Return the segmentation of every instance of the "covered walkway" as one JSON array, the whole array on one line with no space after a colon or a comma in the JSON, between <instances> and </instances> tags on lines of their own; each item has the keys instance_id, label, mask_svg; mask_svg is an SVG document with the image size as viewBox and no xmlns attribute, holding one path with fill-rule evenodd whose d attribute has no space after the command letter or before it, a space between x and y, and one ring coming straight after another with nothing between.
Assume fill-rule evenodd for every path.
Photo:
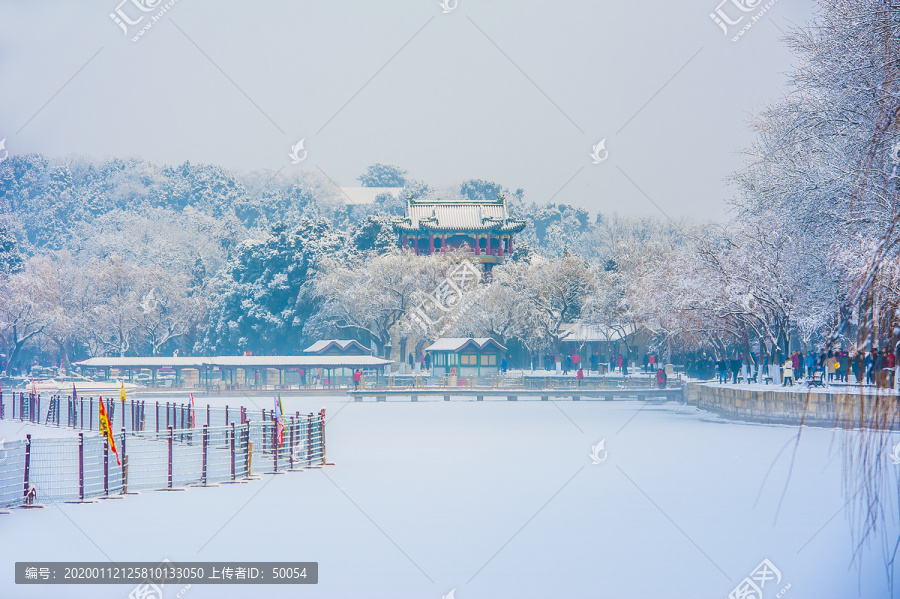
<instances>
[{"instance_id":1,"label":"covered walkway","mask_svg":"<svg viewBox=\"0 0 900 599\"><path fill-rule=\"evenodd\" d=\"M303 355L299 356L222 356L200 357L96 357L74 363L84 374L93 375L100 373L110 379L115 369L117 376L153 387L163 386L226 390L249 389L273 389L332 388L351 383L353 370L360 368L368 378L379 379L391 361L367 355L337 356L330 355Z\"/></svg>"}]
</instances>

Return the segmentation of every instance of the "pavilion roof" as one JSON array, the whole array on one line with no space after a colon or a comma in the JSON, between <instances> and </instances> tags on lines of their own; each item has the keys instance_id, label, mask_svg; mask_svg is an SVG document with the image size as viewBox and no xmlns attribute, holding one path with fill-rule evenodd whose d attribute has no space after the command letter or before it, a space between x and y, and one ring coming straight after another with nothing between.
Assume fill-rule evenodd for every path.
<instances>
[{"instance_id":1,"label":"pavilion roof","mask_svg":"<svg viewBox=\"0 0 900 599\"><path fill-rule=\"evenodd\" d=\"M192 368L201 369L217 367L234 368L267 368L293 367L318 368L339 367L352 368L359 367L366 368L387 366L391 361L368 355L297 355L287 356L260 355L254 356L170 357L163 356L153 357L95 357L75 362L76 366L92 368Z\"/></svg>"},{"instance_id":2,"label":"pavilion roof","mask_svg":"<svg viewBox=\"0 0 900 599\"><path fill-rule=\"evenodd\" d=\"M327 351L331 350L335 348L341 353L354 349L365 355L369 355L373 352L355 340L349 340L331 339L329 340L320 340L315 342L310 346L303 350L305 354L322 354Z\"/></svg>"},{"instance_id":3,"label":"pavilion roof","mask_svg":"<svg viewBox=\"0 0 900 599\"><path fill-rule=\"evenodd\" d=\"M457 231L491 231L513 233L523 230L526 224L523 220L510 218L504 198L496 200L409 200L408 205L407 216L393 220L393 225L396 231L440 231L444 232Z\"/></svg>"},{"instance_id":4,"label":"pavilion roof","mask_svg":"<svg viewBox=\"0 0 900 599\"><path fill-rule=\"evenodd\" d=\"M442 351L457 352L469 345L475 346L478 350L482 350L488 347L493 347L502 352L507 349L492 338L488 337L486 338L441 338L435 341L433 344L426 348L426 351Z\"/></svg>"}]
</instances>

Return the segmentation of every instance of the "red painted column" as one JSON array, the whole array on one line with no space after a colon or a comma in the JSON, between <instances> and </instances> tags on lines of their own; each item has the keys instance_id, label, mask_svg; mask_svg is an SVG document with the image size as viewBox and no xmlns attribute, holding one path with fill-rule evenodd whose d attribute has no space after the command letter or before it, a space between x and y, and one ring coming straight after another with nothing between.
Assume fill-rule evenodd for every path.
<instances>
[{"instance_id":1,"label":"red painted column","mask_svg":"<svg viewBox=\"0 0 900 599\"><path fill-rule=\"evenodd\" d=\"M434 254L435 247L434 246L434 235L432 232L429 237L429 252L430 254Z\"/></svg>"},{"instance_id":2,"label":"red painted column","mask_svg":"<svg viewBox=\"0 0 900 599\"><path fill-rule=\"evenodd\" d=\"M491 255L491 237L490 233L485 237L487 237L486 248L486 255Z\"/></svg>"},{"instance_id":3,"label":"red painted column","mask_svg":"<svg viewBox=\"0 0 900 599\"><path fill-rule=\"evenodd\" d=\"M407 249L407 236L403 235L405 236L402 236L402 247L404 250Z\"/></svg>"},{"instance_id":4,"label":"red painted column","mask_svg":"<svg viewBox=\"0 0 900 599\"><path fill-rule=\"evenodd\" d=\"M446 248L446 235L442 235L441 238L441 252L445 254Z\"/></svg>"},{"instance_id":5,"label":"red painted column","mask_svg":"<svg viewBox=\"0 0 900 599\"><path fill-rule=\"evenodd\" d=\"M476 256L480 255L480 236L476 235L475 238L475 254Z\"/></svg>"},{"instance_id":6,"label":"red painted column","mask_svg":"<svg viewBox=\"0 0 900 599\"><path fill-rule=\"evenodd\" d=\"M420 237L416 236L415 241L415 255L419 256L419 238Z\"/></svg>"},{"instance_id":7,"label":"red painted column","mask_svg":"<svg viewBox=\"0 0 900 599\"><path fill-rule=\"evenodd\" d=\"M513 253L513 237L511 234L508 239L508 253L511 254Z\"/></svg>"}]
</instances>

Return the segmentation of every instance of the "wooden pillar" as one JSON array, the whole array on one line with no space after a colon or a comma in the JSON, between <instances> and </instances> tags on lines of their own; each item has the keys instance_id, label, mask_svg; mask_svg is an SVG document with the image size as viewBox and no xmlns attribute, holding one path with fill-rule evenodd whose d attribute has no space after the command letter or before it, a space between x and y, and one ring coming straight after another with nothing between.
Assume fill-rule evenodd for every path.
<instances>
[{"instance_id":1,"label":"wooden pillar","mask_svg":"<svg viewBox=\"0 0 900 599\"><path fill-rule=\"evenodd\" d=\"M420 237L416 236L415 241L415 255L419 256L419 238Z\"/></svg>"},{"instance_id":2,"label":"wooden pillar","mask_svg":"<svg viewBox=\"0 0 900 599\"><path fill-rule=\"evenodd\" d=\"M479 234L474 236L475 240L475 254L476 256L480 255L480 238Z\"/></svg>"},{"instance_id":3,"label":"wooden pillar","mask_svg":"<svg viewBox=\"0 0 900 599\"><path fill-rule=\"evenodd\" d=\"M446 248L446 235L442 235L441 238L441 252L445 254Z\"/></svg>"},{"instance_id":4,"label":"wooden pillar","mask_svg":"<svg viewBox=\"0 0 900 599\"><path fill-rule=\"evenodd\" d=\"M434 254L435 247L434 246L434 235L432 232L429 236L429 255Z\"/></svg>"},{"instance_id":5,"label":"wooden pillar","mask_svg":"<svg viewBox=\"0 0 900 599\"><path fill-rule=\"evenodd\" d=\"M508 253L511 254L513 253L513 237L511 234L508 238Z\"/></svg>"},{"instance_id":6,"label":"wooden pillar","mask_svg":"<svg viewBox=\"0 0 900 599\"><path fill-rule=\"evenodd\" d=\"M491 236L489 232L486 236L487 241L486 242L486 255L491 255Z\"/></svg>"},{"instance_id":7,"label":"wooden pillar","mask_svg":"<svg viewBox=\"0 0 900 599\"><path fill-rule=\"evenodd\" d=\"M408 239L406 235L403 235L402 238L402 247L404 250L407 249L407 245Z\"/></svg>"}]
</instances>

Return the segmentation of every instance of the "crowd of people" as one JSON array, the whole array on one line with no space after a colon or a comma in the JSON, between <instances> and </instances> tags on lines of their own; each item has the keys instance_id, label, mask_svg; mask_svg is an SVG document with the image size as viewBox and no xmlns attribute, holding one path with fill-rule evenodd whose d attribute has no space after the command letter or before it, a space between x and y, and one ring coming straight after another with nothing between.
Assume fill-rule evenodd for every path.
<instances>
[{"instance_id":1,"label":"crowd of people","mask_svg":"<svg viewBox=\"0 0 900 599\"><path fill-rule=\"evenodd\" d=\"M751 353L747 361L743 353L735 353L730 358L723 355L711 356L705 353L687 358L684 369L690 377L705 380L715 379L719 383L738 383L746 361L748 363L746 382L762 382L766 379L774 380L780 377L783 385L788 386L802 380L818 379L822 382L835 382L865 384L875 384L877 372L893 370L897 364L897 355L891 350L874 348L868 351L830 350L826 352L810 352L794 351L787 355L778 352L771 361L766 355L761 357L756 353Z\"/></svg>"},{"instance_id":2,"label":"crowd of people","mask_svg":"<svg viewBox=\"0 0 900 599\"><path fill-rule=\"evenodd\" d=\"M613 353L608 356L599 354L595 351L588 357L589 365L588 372L595 372L600 373L600 365L608 366L608 372L620 372L628 375L628 363L626 357L621 354ZM578 353L563 354L559 359L560 369L564 375L572 371L576 371L583 368L581 357ZM542 366L544 370L553 371L557 370L557 356L552 353L546 353L542 359ZM657 355L646 354L644 358L644 372L656 372L655 368L658 363Z\"/></svg>"}]
</instances>

